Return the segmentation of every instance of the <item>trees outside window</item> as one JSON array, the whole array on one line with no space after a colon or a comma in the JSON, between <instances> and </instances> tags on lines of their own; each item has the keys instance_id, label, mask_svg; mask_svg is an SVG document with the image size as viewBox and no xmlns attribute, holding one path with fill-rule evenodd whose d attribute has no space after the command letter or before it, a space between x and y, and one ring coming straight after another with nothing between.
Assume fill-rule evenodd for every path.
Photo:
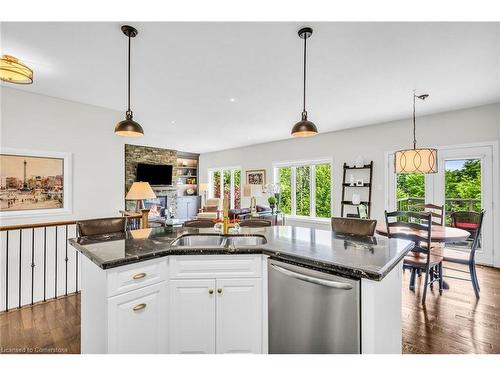
<instances>
[{"instance_id":1,"label":"trees outside window","mask_svg":"<svg viewBox=\"0 0 500 375\"><path fill-rule=\"evenodd\" d=\"M331 217L332 190L331 177L332 175L331 162L326 162L309 162L295 163L292 165L284 165L275 167L275 181L280 184L281 189L279 207L283 213L293 216L299 216L325 218Z\"/></svg>"},{"instance_id":2,"label":"trees outside window","mask_svg":"<svg viewBox=\"0 0 500 375\"><path fill-rule=\"evenodd\" d=\"M230 204L230 208L240 208L241 202L241 168L221 168L217 169L209 170L209 196L216 198L223 198L225 195L229 197Z\"/></svg>"}]
</instances>

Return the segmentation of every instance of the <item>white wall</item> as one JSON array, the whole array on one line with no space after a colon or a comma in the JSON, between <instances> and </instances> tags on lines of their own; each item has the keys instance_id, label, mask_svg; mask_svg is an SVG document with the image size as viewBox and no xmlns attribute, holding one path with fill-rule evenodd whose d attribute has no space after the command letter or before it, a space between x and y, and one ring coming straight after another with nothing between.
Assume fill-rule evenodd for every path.
<instances>
[{"instance_id":1,"label":"white wall","mask_svg":"<svg viewBox=\"0 0 500 375\"><path fill-rule=\"evenodd\" d=\"M321 158L333 158L334 178L334 215L340 215L342 168L344 162L352 163L359 154L367 161L374 160L372 217L382 220L385 207L385 193L386 179L384 166L385 152L410 147L412 140L412 123L410 118L381 124L322 134L312 138L300 139L292 139L222 151L202 154L200 158L201 182L208 182L207 169L228 166L241 166L244 174L246 169L266 169L268 182L272 182L273 162ZM500 137L500 103L460 110L430 115L417 118L417 141L419 146L438 146L462 144L485 141L498 141ZM318 127L321 133L321 121L314 119ZM244 199L244 205L249 203Z\"/></svg>"},{"instance_id":2,"label":"white wall","mask_svg":"<svg viewBox=\"0 0 500 375\"><path fill-rule=\"evenodd\" d=\"M115 216L119 215L119 210L123 209L124 187L124 144L129 143L169 148L163 137L159 137L149 131L146 124L142 124L146 130L146 135L138 139L125 138L116 136L113 131L116 123L124 118L124 112L117 111L32 93L5 86L0 86L0 147L48 151L71 152L73 157L73 182L72 186L73 200L72 214L54 216L2 219L2 225Z\"/></svg>"}]
</instances>

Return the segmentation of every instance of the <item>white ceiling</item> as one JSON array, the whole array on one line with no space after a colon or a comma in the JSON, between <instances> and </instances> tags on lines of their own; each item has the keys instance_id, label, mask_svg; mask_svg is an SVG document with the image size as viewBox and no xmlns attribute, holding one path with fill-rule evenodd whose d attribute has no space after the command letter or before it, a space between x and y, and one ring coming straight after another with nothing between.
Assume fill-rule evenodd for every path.
<instances>
[{"instance_id":1,"label":"white ceiling","mask_svg":"<svg viewBox=\"0 0 500 375\"><path fill-rule=\"evenodd\" d=\"M306 23L143 23L129 22L139 30L139 34L132 42L132 107L136 120L141 123L146 133L162 139L165 146L195 152L205 152L289 138L292 125L300 119L302 72L302 41L295 32ZM430 93L430 98L419 106L418 114L433 113L500 101L500 23L311 23L315 33L308 41L308 111L310 120L315 122L320 132L331 131L409 117L411 113L411 93L414 88L420 93ZM100 23L2 23L1 52L18 56L35 70L35 84L15 88L123 111L126 107L126 37L120 32L120 22ZM115 124L109 124L111 132Z\"/></svg>"}]
</instances>

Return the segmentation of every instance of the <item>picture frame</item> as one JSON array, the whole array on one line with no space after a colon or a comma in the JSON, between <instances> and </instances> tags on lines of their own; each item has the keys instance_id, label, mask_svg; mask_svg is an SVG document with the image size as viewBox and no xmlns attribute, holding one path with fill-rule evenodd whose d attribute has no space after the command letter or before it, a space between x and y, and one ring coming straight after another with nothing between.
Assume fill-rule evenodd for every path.
<instances>
[{"instance_id":1,"label":"picture frame","mask_svg":"<svg viewBox=\"0 0 500 375\"><path fill-rule=\"evenodd\" d=\"M72 213L72 154L63 152L33 150L9 148L0 148L1 179L0 192L0 218L13 218L47 216L54 216Z\"/></svg>"},{"instance_id":2,"label":"picture frame","mask_svg":"<svg viewBox=\"0 0 500 375\"><path fill-rule=\"evenodd\" d=\"M265 186L266 184L266 170L264 169L261 169L257 170L247 170L246 173L246 184L253 185L260 185Z\"/></svg>"},{"instance_id":3,"label":"picture frame","mask_svg":"<svg viewBox=\"0 0 500 375\"><path fill-rule=\"evenodd\" d=\"M356 182L356 186L361 187L359 186L364 186L364 180L362 179L357 179Z\"/></svg>"}]
</instances>

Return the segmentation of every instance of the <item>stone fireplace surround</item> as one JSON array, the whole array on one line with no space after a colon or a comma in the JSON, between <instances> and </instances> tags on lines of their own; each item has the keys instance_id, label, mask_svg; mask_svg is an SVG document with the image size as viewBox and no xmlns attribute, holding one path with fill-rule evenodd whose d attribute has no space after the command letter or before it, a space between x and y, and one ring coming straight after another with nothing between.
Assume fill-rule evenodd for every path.
<instances>
[{"instance_id":1,"label":"stone fireplace surround","mask_svg":"<svg viewBox=\"0 0 500 375\"><path fill-rule=\"evenodd\" d=\"M167 206L172 208L174 215L176 214L177 206L177 189L175 176L177 176L177 151L175 150L144 146L125 144L125 178L124 197L136 179L137 163L164 164L169 164L173 166L172 175L173 177L172 186L152 187L155 193L159 197L166 197L167 202ZM133 210L135 206L135 202L125 201L124 205L127 210Z\"/></svg>"}]
</instances>

